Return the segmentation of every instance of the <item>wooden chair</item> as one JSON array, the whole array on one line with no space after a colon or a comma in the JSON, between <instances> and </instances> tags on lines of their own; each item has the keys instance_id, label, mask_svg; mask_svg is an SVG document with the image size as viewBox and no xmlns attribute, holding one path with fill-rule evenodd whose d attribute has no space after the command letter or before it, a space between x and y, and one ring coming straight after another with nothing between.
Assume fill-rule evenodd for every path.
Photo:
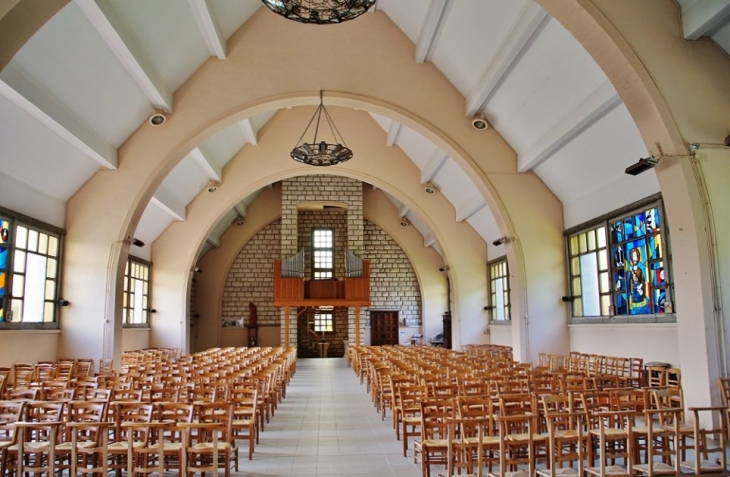
<instances>
[{"instance_id":1,"label":"wooden chair","mask_svg":"<svg viewBox=\"0 0 730 477\"><path fill-rule=\"evenodd\" d=\"M728 424L726 407L694 407L689 409L693 414L693 460L680 462L680 467L694 474L713 473L726 473L728 468L727 453L727 440ZM700 426L701 415L709 415L709 421L718 423L716 427L707 429ZM718 453L719 457L714 461L709 460L710 453ZM716 445L712 447L709 443L715 441Z\"/></svg>"},{"instance_id":2,"label":"wooden chair","mask_svg":"<svg viewBox=\"0 0 730 477\"><path fill-rule=\"evenodd\" d=\"M185 429L183 435L184 449L183 456L182 473L189 477L196 472L210 472L217 475L219 468L223 466L225 477L230 477L230 462L234 462L234 470L238 472L238 450L235 446L232 436L233 405L220 402L200 404L200 421L187 424L177 424Z\"/></svg>"},{"instance_id":3,"label":"wooden chair","mask_svg":"<svg viewBox=\"0 0 730 477\"><path fill-rule=\"evenodd\" d=\"M634 462L631 466L632 472L650 477L657 475L675 475L680 473L680 458L679 429L680 415L683 409L675 408L666 408L664 409L648 409L644 411L644 426L633 426L630 431L635 435L630 441L636 441L637 436L645 436L645 463ZM661 422L672 422L672 426L655 426L653 423L655 419ZM655 456L662 457L662 462L655 462Z\"/></svg>"},{"instance_id":4,"label":"wooden chair","mask_svg":"<svg viewBox=\"0 0 730 477\"><path fill-rule=\"evenodd\" d=\"M100 402L78 401L70 401L67 406L67 421L65 427L65 436L64 441L56 446L56 455L59 460L59 471L69 469L70 475L99 472L99 465L106 469L107 463L106 449L108 444L107 439L108 434L107 429L111 424L105 422L106 410L106 403ZM90 463L97 463L91 469L87 468Z\"/></svg>"},{"instance_id":5,"label":"wooden chair","mask_svg":"<svg viewBox=\"0 0 730 477\"><path fill-rule=\"evenodd\" d=\"M524 414L500 415L496 419L499 429L499 440L500 444L499 455L499 477L513 477L522 476L529 477L535 475L535 467L537 460L537 445L544 446L547 442L546 436L534 432L537 426L537 415L532 413ZM519 467L528 467L526 472ZM490 476L496 475L490 472Z\"/></svg>"},{"instance_id":6,"label":"wooden chair","mask_svg":"<svg viewBox=\"0 0 730 477\"><path fill-rule=\"evenodd\" d=\"M584 432L586 414L582 412L573 413L566 411L564 412L546 413L548 427L549 461L547 469L537 469L536 474L545 477L569 476L584 477L584 456L591 453L590 444L591 440ZM562 467L562 462L568 462L570 466Z\"/></svg>"},{"instance_id":7,"label":"wooden chair","mask_svg":"<svg viewBox=\"0 0 730 477\"><path fill-rule=\"evenodd\" d=\"M252 460L255 445L258 441L257 422L257 392L256 388L238 388L231 397L231 401L234 407L233 412L232 432L233 440L244 440L248 441L248 459Z\"/></svg>"},{"instance_id":8,"label":"wooden chair","mask_svg":"<svg viewBox=\"0 0 730 477\"><path fill-rule=\"evenodd\" d=\"M473 472L473 465L476 460L479 474L486 463L488 472L492 472L494 464L498 464L499 447L500 447L498 426L494 420L494 406L491 396L470 396L456 398L456 411L458 418L464 421L458 424L463 431L459 435L459 446L467 468L467 472ZM452 437L454 431L450 429ZM451 436L448 442L452 442ZM453 456L452 451L448 455Z\"/></svg>"},{"instance_id":9,"label":"wooden chair","mask_svg":"<svg viewBox=\"0 0 730 477\"><path fill-rule=\"evenodd\" d=\"M448 465L447 455L448 449L448 420L454 417L454 405L452 399L445 400L425 400L420 402L421 432L421 439L414 442L414 463L420 462L423 477L430 477L430 465Z\"/></svg>"},{"instance_id":10,"label":"wooden chair","mask_svg":"<svg viewBox=\"0 0 730 477\"><path fill-rule=\"evenodd\" d=\"M25 408L25 416L23 421L17 421L14 425L18 434L17 443L7 448L5 455L5 469L11 471L16 468L18 476L22 476L25 468L25 472L47 472L50 477L55 471L55 448L58 441L58 432L61 426L64 403L38 401L28 402Z\"/></svg>"},{"instance_id":11,"label":"wooden chair","mask_svg":"<svg viewBox=\"0 0 730 477\"><path fill-rule=\"evenodd\" d=\"M0 401L0 475L7 475L5 467L6 463L7 451L10 447L17 444L18 434L14 425L15 423L23 420L26 401Z\"/></svg>"},{"instance_id":12,"label":"wooden chair","mask_svg":"<svg viewBox=\"0 0 730 477\"><path fill-rule=\"evenodd\" d=\"M589 432L594 441L592 446L599 461L598 466L594 466L593 457L589 458L590 465L584 469L586 473L600 477L611 476L631 476L632 456L633 451L630 430L635 427L635 421L636 411L601 411L589 415ZM617 465L618 458L624 460L624 466Z\"/></svg>"},{"instance_id":13,"label":"wooden chair","mask_svg":"<svg viewBox=\"0 0 730 477\"><path fill-rule=\"evenodd\" d=\"M420 401L427 399L427 389L422 386L411 385L407 386L400 386L397 390L397 406L394 413L400 427L400 431L396 426L396 435L397 439L403 438L403 456L407 457L408 443L408 437L418 437L421 435L420 428L421 424L420 409Z\"/></svg>"},{"instance_id":14,"label":"wooden chair","mask_svg":"<svg viewBox=\"0 0 730 477\"><path fill-rule=\"evenodd\" d=\"M121 471L128 467L127 458L131 451L129 448L130 444L137 449L145 447L149 444L149 426L133 426L129 424L150 424L153 414L153 406L147 403L131 402L116 403L113 440L109 443L107 451L110 463L109 467L116 471L117 476L121 475Z\"/></svg>"},{"instance_id":15,"label":"wooden chair","mask_svg":"<svg viewBox=\"0 0 730 477\"><path fill-rule=\"evenodd\" d=\"M94 374L94 363L93 359L81 358L76 360L75 375L76 379L90 377Z\"/></svg>"},{"instance_id":16,"label":"wooden chair","mask_svg":"<svg viewBox=\"0 0 730 477\"><path fill-rule=\"evenodd\" d=\"M157 413L158 421L164 424L157 437L156 441L150 443L149 448L152 452L159 453L158 446L162 445L163 449L164 463L164 469L170 469L175 467L180 475L183 445L182 428L178 424L188 424L192 422L193 416L193 405L185 403L159 403Z\"/></svg>"}]
</instances>

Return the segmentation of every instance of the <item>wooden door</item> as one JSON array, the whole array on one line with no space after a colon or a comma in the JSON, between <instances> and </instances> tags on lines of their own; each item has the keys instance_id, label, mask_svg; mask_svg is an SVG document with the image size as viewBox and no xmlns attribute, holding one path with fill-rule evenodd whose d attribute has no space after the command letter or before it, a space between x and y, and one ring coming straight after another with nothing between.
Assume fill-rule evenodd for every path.
<instances>
[{"instance_id":1,"label":"wooden door","mask_svg":"<svg viewBox=\"0 0 730 477\"><path fill-rule=\"evenodd\" d=\"M395 345L399 343L399 311L380 311L370 310L371 339L371 345Z\"/></svg>"}]
</instances>

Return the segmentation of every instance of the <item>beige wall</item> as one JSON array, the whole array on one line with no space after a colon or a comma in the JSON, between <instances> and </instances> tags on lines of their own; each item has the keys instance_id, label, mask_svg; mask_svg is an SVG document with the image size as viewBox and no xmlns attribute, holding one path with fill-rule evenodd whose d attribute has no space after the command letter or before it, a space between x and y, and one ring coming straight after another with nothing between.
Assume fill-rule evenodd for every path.
<instances>
[{"instance_id":1,"label":"beige wall","mask_svg":"<svg viewBox=\"0 0 730 477\"><path fill-rule=\"evenodd\" d=\"M56 331L16 331L4 330L0 335L0 366L5 367L10 367L14 364L19 363L28 363L33 364L39 361L47 360L54 361L58 358L58 340L60 333ZM63 355L63 357L82 357L82 355Z\"/></svg>"},{"instance_id":2,"label":"beige wall","mask_svg":"<svg viewBox=\"0 0 730 477\"><path fill-rule=\"evenodd\" d=\"M570 332L571 350L589 354L612 356L643 358L645 363L655 361L669 363L673 366L678 366L680 362L678 346L677 324L626 324L622 325L606 324L587 324L585 325L570 325Z\"/></svg>"},{"instance_id":3,"label":"beige wall","mask_svg":"<svg viewBox=\"0 0 730 477\"><path fill-rule=\"evenodd\" d=\"M123 331L123 351L144 349L149 347L150 330L146 328L125 328Z\"/></svg>"}]
</instances>

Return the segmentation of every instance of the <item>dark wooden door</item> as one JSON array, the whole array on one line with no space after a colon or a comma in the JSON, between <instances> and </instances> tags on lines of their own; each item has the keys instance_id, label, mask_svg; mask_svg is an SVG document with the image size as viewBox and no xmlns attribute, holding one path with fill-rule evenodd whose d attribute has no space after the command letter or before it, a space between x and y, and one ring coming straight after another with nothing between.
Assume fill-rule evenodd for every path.
<instances>
[{"instance_id":1,"label":"dark wooden door","mask_svg":"<svg viewBox=\"0 0 730 477\"><path fill-rule=\"evenodd\" d=\"M371 339L371 345L395 345L399 343L399 311L380 311L370 310Z\"/></svg>"},{"instance_id":2,"label":"dark wooden door","mask_svg":"<svg viewBox=\"0 0 730 477\"><path fill-rule=\"evenodd\" d=\"M447 349L452 349L452 331L451 327L452 323L452 319L451 314L442 314L443 322L443 326L444 332L443 330L444 340L443 347Z\"/></svg>"}]
</instances>

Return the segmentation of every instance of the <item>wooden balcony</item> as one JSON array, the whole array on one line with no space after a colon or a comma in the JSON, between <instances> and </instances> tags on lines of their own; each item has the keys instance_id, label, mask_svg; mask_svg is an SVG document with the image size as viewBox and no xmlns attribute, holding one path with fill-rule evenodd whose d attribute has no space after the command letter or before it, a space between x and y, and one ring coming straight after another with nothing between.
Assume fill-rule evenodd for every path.
<instances>
[{"instance_id":1,"label":"wooden balcony","mask_svg":"<svg viewBox=\"0 0 730 477\"><path fill-rule=\"evenodd\" d=\"M363 277L352 278L319 280L312 280L301 278L285 278L281 276L281 260L276 260L274 264L274 306L288 306L292 307L307 306L367 306L371 304L369 294L369 261L363 261Z\"/></svg>"}]
</instances>

